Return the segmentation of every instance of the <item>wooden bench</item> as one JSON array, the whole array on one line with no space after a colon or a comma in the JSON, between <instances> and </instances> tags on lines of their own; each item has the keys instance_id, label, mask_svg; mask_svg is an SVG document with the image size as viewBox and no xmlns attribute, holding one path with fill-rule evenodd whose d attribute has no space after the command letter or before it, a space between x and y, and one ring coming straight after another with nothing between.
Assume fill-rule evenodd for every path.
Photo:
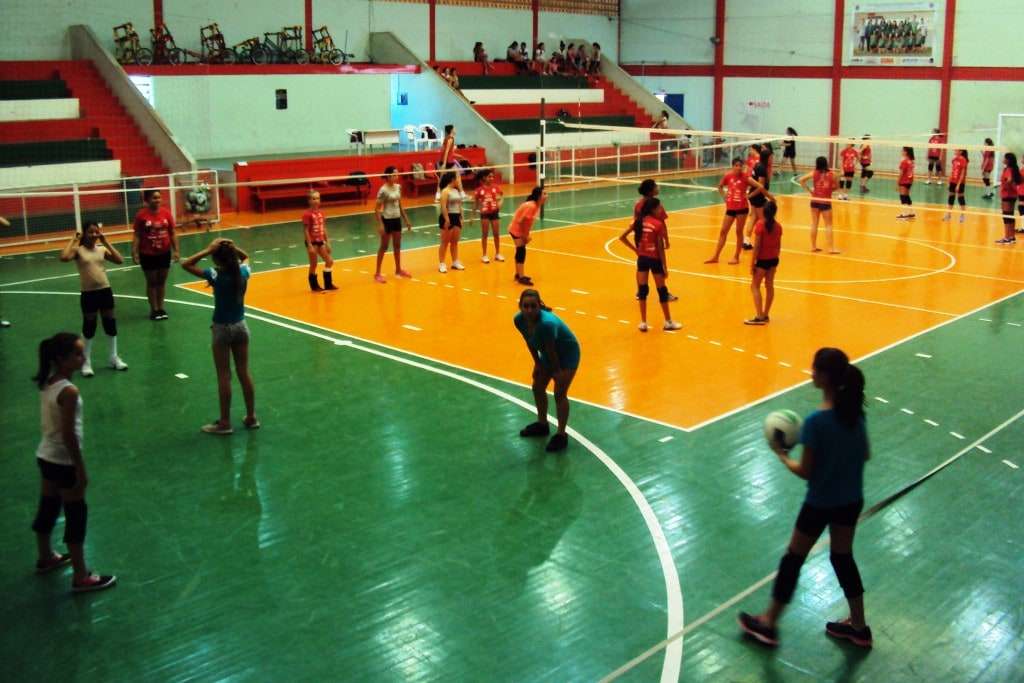
<instances>
[{"instance_id":1,"label":"wooden bench","mask_svg":"<svg viewBox=\"0 0 1024 683\"><path fill-rule=\"evenodd\" d=\"M322 203L329 203L333 201L344 201L348 200L365 202L369 194L369 184L359 185L348 184L344 181L320 181L322 182L279 185L256 186L252 190L252 195L259 205L260 212L265 212L267 203L271 201L305 199L312 190L320 193Z\"/></svg>"}]
</instances>

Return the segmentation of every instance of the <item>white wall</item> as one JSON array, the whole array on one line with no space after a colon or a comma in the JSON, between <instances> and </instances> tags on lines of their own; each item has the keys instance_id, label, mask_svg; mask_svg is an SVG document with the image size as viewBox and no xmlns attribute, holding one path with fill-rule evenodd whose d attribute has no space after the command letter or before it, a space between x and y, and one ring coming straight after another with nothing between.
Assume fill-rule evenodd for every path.
<instances>
[{"instance_id":1,"label":"white wall","mask_svg":"<svg viewBox=\"0 0 1024 683\"><path fill-rule=\"evenodd\" d=\"M614 60L617 56L618 20L607 16L570 14L562 12L541 12L539 16L539 40L545 41L550 49L552 45L556 45L562 40L569 42L580 39L587 41L588 44L596 42L601 45L602 53Z\"/></svg>"},{"instance_id":2,"label":"white wall","mask_svg":"<svg viewBox=\"0 0 1024 683\"><path fill-rule=\"evenodd\" d=\"M3 19L3 28L0 32L0 60L42 60L69 59L70 45L67 35L67 26L77 24L83 24L91 27L103 44L112 50L114 46L112 27L127 22L132 22L137 30L144 38L144 45L149 43L148 29L152 26L152 3L139 0L94 0L74 2L70 0L3 0L0 13Z\"/></svg>"},{"instance_id":3,"label":"white wall","mask_svg":"<svg viewBox=\"0 0 1024 683\"><path fill-rule=\"evenodd\" d=\"M954 81L952 85L950 120L951 142L982 144L985 137L996 139L995 129L999 113L1024 113L1024 83Z\"/></svg>"},{"instance_id":4,"label":"white wall","mask_svg":"<svg viewBox=\"0 0 1024 683\"><path fill-rule=\"evenodd\" d=\"M371 32L386 31L393 33L415 53L425 59L429 57L429 10L427 4L370 0L368 4Z\"/></svg>"},{"instance_id":5,"label":"white wall","mask_svg":"<svg viewBox=\"0 0 1024 683\"><path fill-rule=\"evenodd\" d=\"M953 64L959 66L1002 66L1017 67L1024 66L1024 3L1019 0L987 0L983 2L967 0L957 3Z\"/></svg>"},{"instance_id":6,"label":"white wall","mask_svg":"<svg viewBox=\"0 0 1024 683\"><path fill-rule=\"evenodd\" d=\"M734 0L726 5L725 63L733 65L813 66L832 65L834 25L834 4L825 0L773 0L769 2L746 2Z\"/></svg>"},{"instance_id":7,"label":"white wall","mask_svg":"<svg viewBox=\"0 0 1024 683\"><path fill-rule=\"evenodd\" d=\"M847 79L842 82L840 134L857 136L869 133L877 138L886 137L905 139L918 134L925 137L938 124L940 88L940 81Z\"/></svg>"},{"instance_id":8,"label":"white wall","mask_svg":"<svg viewBox=\"0 0 1024 683\"><path fill-rule=\"evenodd\" d=\"M348 148L346 128L388 128L390 123L391 75L254 75L250 76L153 77L154 106L184 147L199 159L311 151ZM275 89L287 89L288 109L278 111L275 106Z\"/></svg>"},{"instance_id":9,"label":"white wall","mask_svg":"<svg viewBox=\"0 0 1024 683\"><path fill-rule=\"evenodd\" d=\"M713 62L713 45L709 40L715 33L715 0L692 0L669 2L662 0L623 0L621 22L622 29L620 62L624 63L691 64L708 64Z\"/></svg>"},{"instance_id":10,"label":"white wall","mask_svg":"<svg viewBox=\"0 0 1024 683\"><path fill-rule=\"evenodd\" d=\"M712 130L713 116L713 79L708 77L643 76L635 78L649 91L653 93L663 89L669 94L684 94L684 108L683 117L697 130Z\"/></svg>"},{"instance_id":11,"label":"white wall","mask_svg":"<svg viewBox=\"0 0 1024 683\"><path fill-rule=\"evenodd\" d=\"M723 126L725 130L741 132L760 132L783 133L787 126L792 126L802 135L828 135L831 100L831 81L826 79L734 78L725 78L724 83ZM746 103L751 100L768 100L771 106L756 114L750 114L747 110Z\"/></svg>"},{"instance_id":12,"label":"white wall","mask_svg":"<svg viewBox=\"0 0 1024 683\"><path fill-rule=\"evenodd\" d=\"M439 60L473 60L472 49L476 41L483 42L491 58L504 58L506 49L513 39L526 42L529 47L532 37L532 13L527 10L511 10L445 5L438 5L436 9L436 55ZM430 56L425 52L419 55L425 59ZM553 49L549 42L547 50Z\"/></svg>"}]
</instances>

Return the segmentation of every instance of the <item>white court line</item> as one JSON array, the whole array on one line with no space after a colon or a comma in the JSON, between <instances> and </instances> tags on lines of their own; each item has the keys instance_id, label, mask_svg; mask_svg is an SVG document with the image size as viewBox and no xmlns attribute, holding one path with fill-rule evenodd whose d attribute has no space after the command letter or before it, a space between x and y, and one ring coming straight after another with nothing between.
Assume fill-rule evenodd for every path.
<instances>
[{"instance_id":1,"label":"white court line","mask_svg":"<svg viewBox=\"0 0 1024 683\"><path fill-rule=\"evenodd\" d=\"M931 359L932 357L931 355L922 353L915 353L915 356L918 357L926 359Z\"/></svg>"},{"instance_id":2,"label":"white court line","mask_svg":"<svg viewBox=\"0 0 1024 683\"><path fill-rule=\"evenodd\" d=\"M991 450L984 446L980 444L976 446L977 449L987 454L991 454L992 452Z\"/></svg>"},{"instance_id":3,"label":"white court line","mask_svg":"<svg viewBox=\"0 0 1024 683\"><path fill-rule=\"evenodd\" d=\"M1008 460L1004 459L1002 462L1013 469L1019 469L1019 466Z\"/></svg>"},{"instance_id":4,"label":"white court line","mask_svg":"<svg viewBox=\"0 0 1024 683\"><path fill-rule=\"evenodd\" d=\"M949 431L950 435L960 440L964 440L965 436L953 431Z\"/></svg>"},{"instance_id":5,"label":"white court line","mask_svg":"<svg viewBox=\"0 0 1024 683\"><path fill-rule=\"evenodd\" d=\"M909 415L915 415L914 411L911 410L906 408L901 408L901 412L902 412Z\"/></svg>"},{"instance_id":6,"label":"white court line","mask_svg":"<svg viewBox=\"0 0 1024 683\"><path fill-rule=\"evenodd\" d=\"M413 331L418 332L422 331L422 328L409 324L403 324L402 327L409 330Z\"/></svg>"},{"instance_id":7,"label":"white court line","mask_svg":"<svg viewBox=\"0 0 1024 683\"><path fill-rule=\"evenodd\" d=\"M570 292L576 294L585 295L589 295L590 293L586 291L577 289L570 289Z\"/></svg>"},{"instance_id":8,"label":"white court line","mask_svg":"<svg viewBox=\"0 0 1024 683\"><path fill-rule=\"evenodd\" d=\"M933 427L938 427L939 423L934 421L930 419L923 419L923 422Z\"/></svg>"},{"instance_id":9,"label":"white court line","mask_svg":"<svg viewBox=\"0 0 1024 683\"><path fill-rule=\"evenodd\" d=\"M1022 327L1022 324L1013 322L1007 322L1006 324L1010 326L1018 327Z\"/></svg>"},{"instance_id":10,"label":"white court line","mask_svg":"<svg viewBox=\"0 0 1024 683\"><path fill-rule=\"evenodd\" d=\"M667 600L667 635L684 628L684 600L677 570L666 535L649 503L637 485L614 460L595 444L570 426L566 432L603 464L628 492L644 520L653 541L664 577ZM345 346L449 378L489 393L532 413L536 410L534 405L489 385L451 371L373 348L350 342ZM678 681L681 671L683 652L682 638L676 640L666 649L661 678L662 683ZM258 315L246 314L249 318L325 340L340 346L338 338ZM180 304L210 309L214 308L209 304L168 299L168 303ZM76 292L44 292L24 291L16 293L44 295L80 295ZM115 295L121 298L144 300L140 295ZM199 295L212 296L203 292L188 290Z\"/></svg>"},{"instance_id":11,"label":"white court line","mask_svg":"<svg viewBox=\"0 0 1024 683\"><path fill-rule=\"evenodd\" d=\"M670 435L666 436L659 439L657 440L661 443L666 443L674 439L674 437Z\"/></svg>"},{"instance_id":12,"label":"white court line","mask_svg":"<svg viewBox=\"0 0 1024 683\"><path fill-rule=\"evenodd\" d=\"M181 379L188 379L189 376L187 374L178 372L174 375L176 378Z\"/></svg>"},{"instance_id":13,"label":"white court line","mask_svg":"<svg viewBox=\"0 0 1024 683\"><path fill-rule=\"evenodd\" d=\"M681 639L688 635L769 583L775 578L778 571L774 571L731 597L697 619L689 622L684 628L650 648L601 679L599 683L608 683L620 677L673 643L676 638ZM1016 421L1024 415L1023 409L975 441L930 470L917 481L929 477L955 461ZM828 539L821 539L812 549L807 558L818 553L829 545ZM1014 468L1018 467L1004 460L1003 462Z\"/></svg>"},{"instance_id":14,"label":"white court line","mask_svg":"<svg viewBox=\"0 0 1024 683\"><path fill-rule=\"evenodd\" d=\"M874 397L876 401L886 404L890 403L889 402L888 400L883 398L884 397L875 396L877 397Z\"/></svg>"}]
</instances>

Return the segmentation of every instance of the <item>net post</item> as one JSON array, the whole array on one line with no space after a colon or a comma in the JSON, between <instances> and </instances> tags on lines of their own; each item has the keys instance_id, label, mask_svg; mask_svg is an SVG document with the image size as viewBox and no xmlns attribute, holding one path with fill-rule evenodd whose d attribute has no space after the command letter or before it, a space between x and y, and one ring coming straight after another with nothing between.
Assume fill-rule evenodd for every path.
<instances>
[{"instance_id":1,"label":"net post","mask_svg":"<svg viewBox=\"0 0 1024 683\"><path fill-rule=\"evenodd\" d=\"M127 225L131 224L129 213L129 207L127 197L127 180L122 178L122 202L124 210L124 224Z\"/></svg>"},{"instance_id":2,"label":"net post","mask_svg":"<svg viewBox=\"0 0 1024 683\"><path fill-rule=\"evenodd\" d=\"M546 171L546 154L545 141L546 125L545 110L546 98L542 97L540 101L540 144L538 156L538 184L542 189L545 187ZM540 213L541 219L544 220L544 205L542 205Z\"/></svg>"},{"instance_id":3,"label":"net post","mask_svg":"<svg viewBox=\"0 0 1024 683\"><path fill-rule=\"evenodd\" d=\"M75 218L75 227L77 233L81 233L83 228L82 223L80 197L78 183L72 183L73 197L73 202Z\"/></svg>"},{"instance_id":4,"label":"net post","mask_svg":"<svg viewBox=\"0 0 1024 683\"><path fill-rule=\"evenodd\" d=\"M24 194L22 194L21 199L22 209L22 213L23 231L25 240L27 241L29 236L28 225L27 200Z\"/></svg>"},{"instance_id":5,"label":"net post","mask_svg":"<svg viewBox=\"0 0 1024 683\"><path fill-rule=\"evenodd\" d=\"M662 143L663 141L659 139L657 142L657 172L660 174L662 171ZM638 148L639 151L639 145Z\"/></svg>"},{"instance_id":6,"label":"net post","mask_svg":"<svg viewBox=\"0 0 1024 683\"><path fill-rule=\"evenodd\" d=\"M571 181L575 182L574 181L576 176L576 171L575 146L570 148L571 174Z\"/></svg>"}]
</instances>

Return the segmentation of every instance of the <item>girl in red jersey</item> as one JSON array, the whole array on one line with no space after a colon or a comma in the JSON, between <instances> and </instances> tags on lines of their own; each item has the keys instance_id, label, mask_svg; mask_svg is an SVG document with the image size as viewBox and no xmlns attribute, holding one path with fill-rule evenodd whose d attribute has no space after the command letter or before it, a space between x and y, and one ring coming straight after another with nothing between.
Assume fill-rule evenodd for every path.
<instances>
[{"instance_id":1,"label":"girl in red jersey","mask_svg":"<svg viewBox=\"0 0 1024 683\"><path fill-rule=\"evenodd\" d=\"M484 169L480 175L480 184L474 193L475 205L481 227L481 234L482 262L486 264L490 262L487 252L488 236L493 236L495 260L501 262L505 260L500 251L500 209L502 202L503 193L500 186L495 182L493 169Z\"/></svg>"},{"instance_id":2,"label":"girl in red jersey","mask_svg":"<svg viewBox=\"0 0 1024 683\"><path fill-rule=\"evenodd\" d=\"M994 188L992 187L991 176L994 169L995 153L993 150L985 150L982 154L981 170L983 183L986 189L982 196L985 199L991 199L994 195ZM984 145L991 147L995 145L991 138L985 138Z\"/></svg>"},{"instance_id":3,"label":"girl in red jersey","mask_svg":"<svg viewBox=\"0 0 1024 683\"><path fill-rule=\"evenodd\" d=\"M739 263L745 224L749 211L747 193L748 188L760 190L763 195L770 200L774 200L773 196L758 182L745 173L742 159L735 157L732 162L732 170L723 177L718 185L718 190L726 204L726 212L723 220L714 255L703 263L708 264L717 263L728 237L729 231L735 221L736 227L736 244L734 256L728 263L734 265Z\"/></svg>"},{"instance_id":4,"label":"girl in red jersey","mask_svg":"<svg viewBox=\"0 0 1024 683\"><path fill-rule=\"evenodd\" d=\"M648 178L641 182L638 188L638 192L641 196L634 206L633 221L640 220L640 215L644 204L647 198L657 197L660 190L655 180ZM654 217L666 224L666 230L663 236L664 247L667 251L670 247L670 241L667 229L667 223L668 215L660 201ZM670 292L667 299L671 302L677 301L678 297ZM665 278L668 279L667 263L666 259L666 267Z\"/></svg>"},{"instance_id":5,"label":"girl in red jersey","mask_svg":"<svg viewBox=\"0 0 1024 683\"><path fill-rule=\"evenodd\" d=\"M1018 165L1017 156L1012 153L1006 153L1003 158L1004 166L1000 182L1000 189L1002 216L1004 227L1004 237L995 243L1000 244L1012 244L1016 242L1014 227L1015 220L1013 214L1014 206L1017 196L1017 187L1022 184L1022 175Z\"/></svg>"},{"instance_id":6,"label":"girl in red jersey","mask_svg":"<svg viewBox=\"0 0 1024 683\"><path fill-rule=\"evenodd\" d=\"M932 136L929 138L928 157L928 171L926 183L931 186L934 170L935 184L941 184L941 180L944 173L942 158L942 149L936 145L944 143L944 137L938 128L934 128Z\"/></svg>"},{"instance_id":7,"label":"girl in red jersey","mask_svg":"<svg viewBox=\"0 0 1024 683\"><path fill-rule=\"evenodd\" d=\"M824 216L828 253L833 254L839 253L834 247L831 197L837 185L834 172L829 168L827 157L819 156L816 160L815 170L801 177L797 182L811 194L812 199L810 204L812 220L810 236L811 242L811 251L816 252L822 251L817 245L817 237L819 221ZM813 185L807 184L813 181Z\"/></svg>"},{"instance_id":8,"label":"girl in red jersey","mask_svg":"<svg viewBox=\"0 0 1024 683\"><path fill-rule=\"evenodd\" d=\"M747 174L753 176L756 165L760 162L761 156L761 145L756 143L751 145L745 163L745 167Z\"/></svg>"},{"instance_id":9,"label":"girl in red jersey","mask_svg":"<svg viewBox=\"0 0 1024 683\"><path fill-rule=\"evenodd\" d=\"M860 151L860 164L861 168L860 181L860 193L869 193L868 182L873 176L874 172L870 167L872 163L872 149L869 142L870 136L865 134Z\"/></svg>"},{"instance_id":10,"label":"girl in red jersey","mask_svg":"<svg viewBox=\"0 0 1024 683\"><path fill-rule=\"evenodd\" d=\"M304 228L304 240L309 261L308 281L311 291L334 290L338 289L333 284L332 273L333 261L324 215L320 209L320 194L315 191L311 191L308 196L309 209L302 215L302 221ZM318 256L324 260L324 287L320 287L317 275Z\"/></svg>"},{"instance_id":11,"label":"girl in red jersey","mask_svg":"<svg viewBox=\"0 0 1024 683\"><path fill-rule=\"evenodd\" d=\"M776 220L777 206L775 202L768 202L764 208L764 218L754 225L754 245L751 269L752 277L751 289L755 308L755 317L744 322L748 325L765 325L770 321L769 316L774 297L774 280L781 249L782 225ZM763 301L760 288L762 280L765 285L765 297Z\"/></svg>"},{"instance_id":12,"label":"girl in red jersey","mask_svg":"<svg viewBox=\"0 0 1024 683\"><path fill-rule=\"evenodd\" d=\"M1024 233L1024 172L1020 172L1021 179L1017 182L1018 205L1018 211L1022 219L1022 223L1021 227L1016 229L1016 233Z\"/></svg>"},{"instance_id":13,"label":"girl in red jersey","mask_svg":"<svg viewBox=\"0 0 1024 683\"><path fill-rule=\"evenodd\" d=\"M773 145L769 142L765 142L761 147L759 159L761 163L764 163L767 171L767 177L772 178L778 174L774 171L774 150Z\"/></svg>"},{"instance_id":14,"label":"girl in red jersey","mask_svg":"<svg viewBox=\"0 0 1024 683\"><path fill-rule=\"evenodd\" d=\"M965 189L968 161L967 150L961 149L956 151L950 167L948 193L948 210L943 217L942 221L950 221L954 200L958 201L960 208L960 215L959 220L962 224L965 220Z\"/></svg>"},{"instance_id":15,"label":"girl in red jersey","mask_svg":"<svg viewBox=\"0 0 1024 683\"><path fill-rule=\"evenodd\" d=\"M902 159L899 166L899 174L897 182L901 205L909 207L899 213L897 219L907 219L916 217L911 207L912 207L912 200L910 195L910 191L914 180L914 163L915 159L914 150L910 147L903 147L902 152Z\"/></svg>"},{"instance_id":16,"label":"girl in red jersey","mask_svg":"<svg viewBox=\"0 0 1024 683\"><path fill-rule=\"evenodd\" d=\"M150 308L150 320L165 320L169 317L164 309L166 284L170 263L179 259L179 248L173 215L161 205L162 196L160 190L148 190L142 195L147 206L138 212L134 221L134 233L131 249L133 260L141 266L145 276L147 288L147 297Z\"/></svg>"},{"instance_id":17,"label":"girl in red jersey","mask_svg":"<svg viewBox=\"0 0 1024 683\"><path fill-rule=\"evenodd\" d=\"M381 273L382 263L389 244L393 244L393 251L396 276L409 278L411 274L401 268L401 243L403 222L408 232L412 230L412 225L401 202L401 187L398 181L396 166L388 166L384 173L384 181L378 193L375 209L380 239L376 263L375 281L382 284L387 282Z\"/></svg>"},{"instance_id":18,"label":"girl in red jersey","mask_svg":"<svg viewBox=\"0 0 1024 683\"><path fill-rule=\"evenodd\" d=\"M648 331L647 316L647 299L649 292L649 273L653 273L664 319L663 330L674 331L682 328L682 323L672 320L669 308L669 294L666 282L667 267L665 261L665 237L667 230L665 223L657 216L663 213L660 200L654 197L644 198L640 213L631 226L620 235L620 240L637 254L637 267L636 280L638 285L637 296L639 303L641 321L638 328L642 332ZM632 233L633 243L628 239Z\"/></svg>"},{"instance_id":19,"label":"girl in red jersey","mask_svg":"<svg viewBox=\"0 0 1024 683\"><path fill-rule=\"evenodd\" d=\"M536 186L531 192L527 199L516 211L509 225L509 232L515 244L515 281L522 285L529 286L533 284L532 279L523 273L526 256L526 246L531 240L529 234L536 217L547 198L547 194L542 187Z\"/></svg>"},{"instance_id":20,"label":"girl in red jersey","mask_svg":"<svg viewBox=\"0 0 1024 683\"><path fill-rule=\"evenodd\" d=\"M849 197L848 191L852 189L853 181L856 165L860 156L852 141L840 153L843 176L839 183L840 190L847 190L841 193L837 198L848 201Z\"/></svg>"}]
</instances>

